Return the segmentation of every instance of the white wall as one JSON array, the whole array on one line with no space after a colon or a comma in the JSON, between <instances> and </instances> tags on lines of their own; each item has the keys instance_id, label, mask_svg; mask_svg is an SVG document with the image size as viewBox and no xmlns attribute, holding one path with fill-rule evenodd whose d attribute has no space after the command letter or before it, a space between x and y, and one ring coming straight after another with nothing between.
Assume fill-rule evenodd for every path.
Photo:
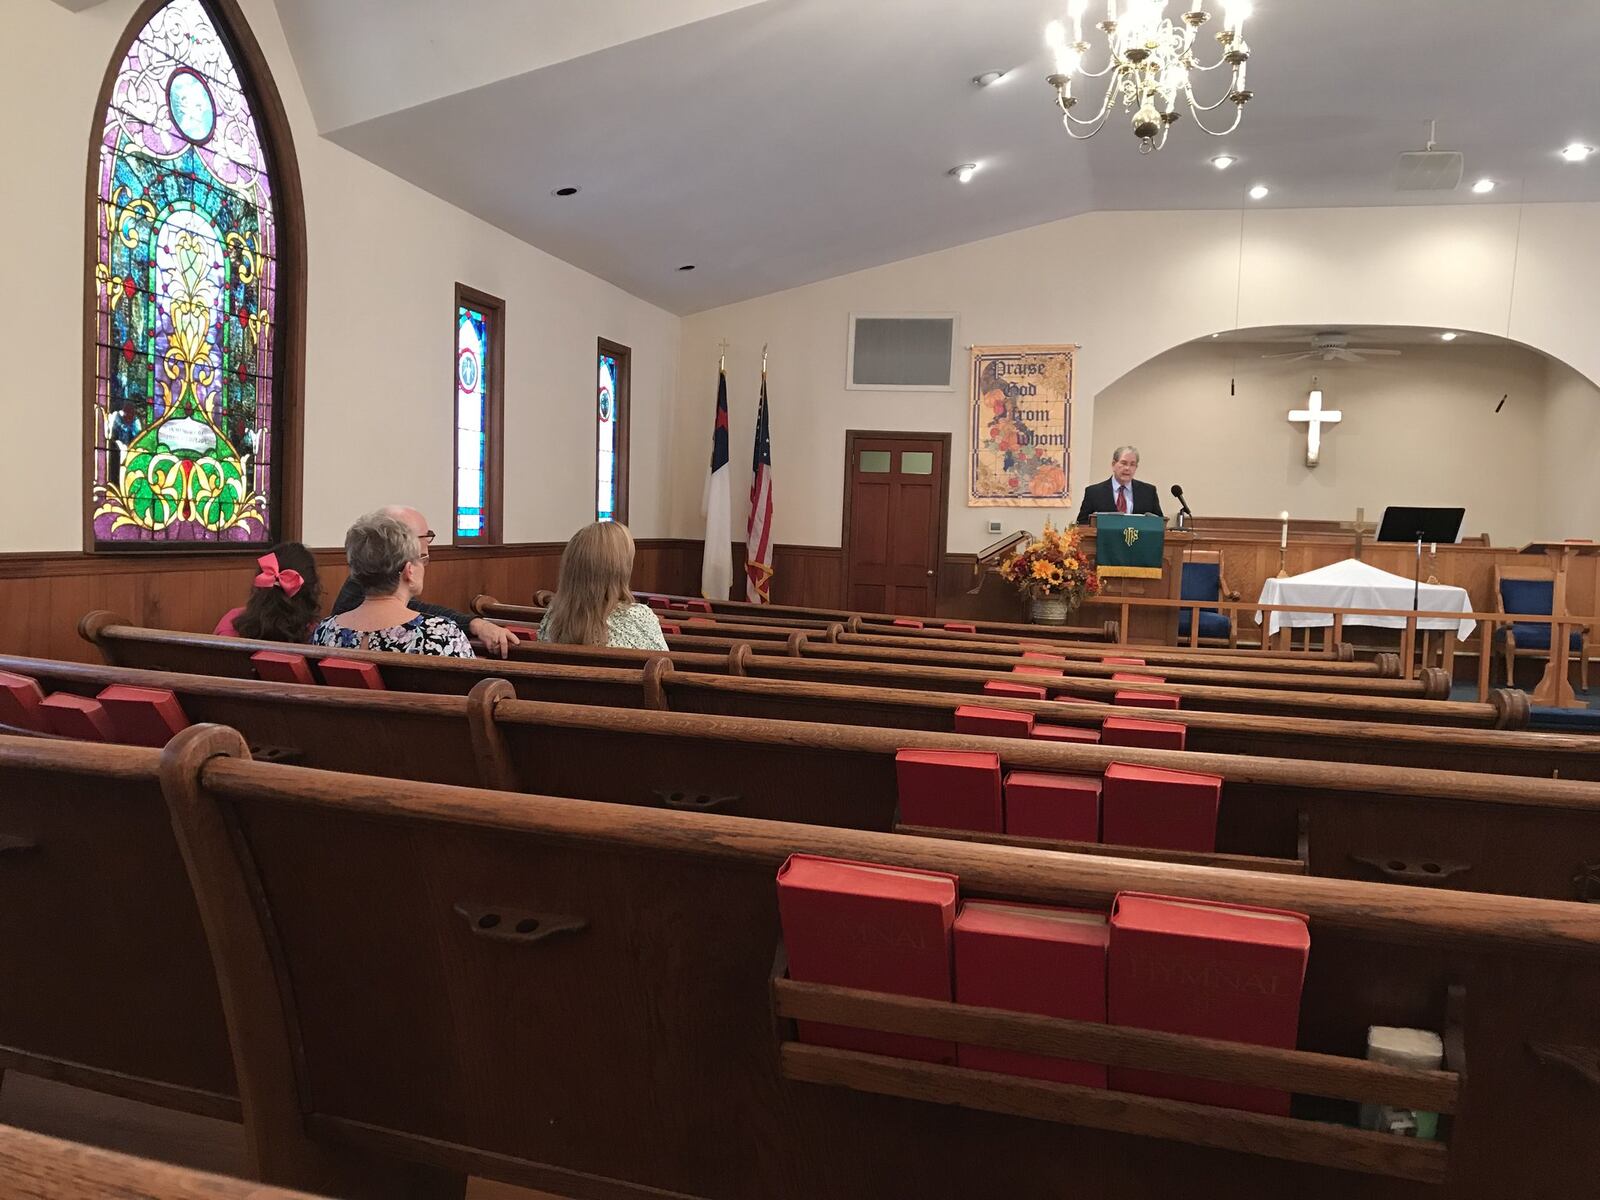
<instances>
[{"instance_id":1,"label":"white wall","mask_svg":"<svg viewBox=\"0 0 1600 1200\"><path fill-rule=\"evenodd\" d=\"M1292 350L1282 345L1205 340L1166 351L1121 378L1097 396L1090 476L1103 478L1115 447L1134 442L1141 451L1140 477L1158 486L1164 511L1177 511L1167 489L1178 481L1197 515L1261 515L1286 510L1299 519L1351 520L1359 506L1375 522L1387 504L1466 506L1465 534L1488 532L1496 544L1520 544L1546 535L1544 473L1548 358L1513 343L1406 346L1400 357L1375 357L1362 364L1265 361L1260 355ZM1324 427L1319 466L1305 466L1306 426L1287 421L1289 409L1305 407L1314 375L1323 391L1323 408L1341 411L1341 423ZM1503 395L1508 399L1500 414L1493 411Z\"/></svg>"},{"instance_id":2,"label":"white wall","mask_svg":"<svg viewBox=\"0 0 1600 1200\"><path fill-rule=\"evenodd\" d=\"M1548 481L1545 510L1545 527L1537 536L1541 538L1600 537L1600 451L1600 390L1592 381L1561 362L1547 362L1545 420L1541 477Z\"/></svg>"},{"instance_id":3,"label":"white wall","mask_svg":"<svg viewBox=\"0 0 1600 1200\"><path fill-rule=\"evenodd\" d=\"M308 289L304 538L313 545L338 545L350 518L380 503L406 501L424 508L439 531L448 530L452 492L452 302L457 279L502 297L507 305L505 539L562 540L593 516L594 339L603 335L633 348L631 509L639 536L665 535L669 487L662 469L676 374L680 319L503 233L318 137L271 0L243 0L243 10L273 72L291 123L303 182L308 238ZM0 226L6 238L0 273L0 407L10 434L0 442L0 551L76 550L82 545L82 362L86 154L100 80L137 0L115 0L75 15L46 0L6 0L5 37L13 52L0 76L0 135L8 149L8 167L0 172Z\"/></svg>"},{"instance_id":4,"label":"white wall","mask_svg":"<svg viewBox=\"0 0 1600 1200\"><path fill-rule=\"evenodd\" d=\"M850 312L958 312L960 344L1051 342L1081 343L1071 458L1072 507L1081 488L1105 475L1094 456L1097 396L1126 373L1172 347L1220 330L1284 324L1441 326L1508 337L1555 354L1589 379L1600 379L1600 340L1591 336L1591 281L1600 271L1600 205L1461 205L1433 208L1095 213L1045 225L693 315L685 320L676 433L680 453L673 488L672 528L680 536L699 535L698 507L719 340L728 339L735 497L745 495L761 345L769 341L778 542L839 545L843 436L847 428L950 431L955 435L949 549L970 552L986 541L985 522L1000 512L966 507L962 467L967 451L965 394L848 392L844 386L847 321ZM1255 432L1241 429L1233 445L1219 449L1218 473L1263 468ZM1476 460L1444 440L1437 449L1464 472L1494 472L1495 462ZM1277 502L1228 515L1279 511ZM743 503L735 499L735 529L743 528ZM1593 457L1600 440L1579 448ZM1293 464L1272 464L1279 477Z\"/></svg>"}]
</instances>

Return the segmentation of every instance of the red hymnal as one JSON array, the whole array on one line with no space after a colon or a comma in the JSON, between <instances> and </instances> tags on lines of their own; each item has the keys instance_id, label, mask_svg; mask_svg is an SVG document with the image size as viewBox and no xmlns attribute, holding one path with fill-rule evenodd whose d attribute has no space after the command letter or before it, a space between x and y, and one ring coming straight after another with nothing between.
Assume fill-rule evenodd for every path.
<instances>
[{"instance_id":1,"label":"red hymnal","mask_svg":"<svg viewBox=\"0 0 1600 1200\"><path fill-rule=\"evenodd\" d=\"M320 659L318 666L325 685L374 690L385 690L385 685L375 663L332 657Z\"/></svg>"},{"instance_id":2,"label":"red hymnal","mask_svg":"<svg viewBox=\"0 0 1600 1200\"><path fill-rule=\"evenodd\" d=\"M1114 902L1110 928L1108 1019L1112 1024L1284 1048L1295 1047L1302 987L1310 945L1305 916L1291 912L1124 892ZM1109 1085L1118 1090L1288 1116L1290 1096L1285 1091L1122 1068L1111 1068Z\"/></svg>"},{"instance_id":3,"label":"red hymnal","mask_svg":"<svg viewBox=\"0 0 1600 1200\"><path fill-rule=\"evenodd\" d=\"M522 625L506 625L507 631L521 640L532 642L538 640L538 632L536 628Z\"/></svg>"},{"instance_id":4,"label":"red hymnal","mask_svg":"<svg viewBox=\"0 0 1600 1200\"><path fill-rule=\"evenodd\" d=\"M692 626L715 626L717 623L714 619L702 616L688 617L683 623Z\"/></svg>"},{"instance_id":5,"label":"red hymnal","mask_svg":"<svg viewBox=\"0 0 1600 1200\"><path fill-rule=\"evenodd\" d=\"M679 635L681 631L679 624L670 622L662 621L660 625L663 635Z\"/></svg>"},{"instance_id":6,"label":"red hymnal","mask_svg":"<svg viewBox=\"0 0 1600 1200\"><path fill-rule=\"evenodd\" d=\"M250 656L256 674L259 680L284 683L314 685L315 681L305 656L292 653L272 651L259 651Z\"/></svg>"},{"instance_id":7,"label":"red hymnal","mask_svg":"<svg viewBox=\"0 0 1600 1200\"><path fill-rule=\"evenodd\" d=\"M87 741L108 742L116 740L111 720L99 700L68 693L54 693L41 702L39 711L43 716L50 732L63 736Z\"/></svg>"},{"instance_id":8,"label":"red hymnal","mask_svg":"<svg viewBox=\"0 0 1600 1200\"><path fill-rule=\"evenodd\" d=\"M653 609L666 609L670 607L668 600L664 596L648 594L643 597L647 605Z\"/></svg>"},{"instance_id":9,"label":"red hymnal","mask_svg":"<svg viewBox=\"0 0 1600 1200\"><path fill-rule=\"evenodd\" d=\"M1064 676L1064 670L1027 664L1018 664L1012 667L1013 674L1038 675L1060 678Z\"/></svg>"},{"instance_id":10,"label":"red hymnal","mask_svg":"<svg viewBox=\"0 0 1600 1200\"><path fill-rule=\"evenodd\" d=\"M1146 665L1146 660L1141 658L1125 657L1102 657L1100 661L1104 664L1121 665L1135 665L1142 666Z\"/></svg>"},{"instance_id":11,"label":"red hymnal","mask_svg":"<svg viewBox=\"0 0 1600 1200\"><path fill-rule=\"evenodd\" d=\"M1032 713L965 705L957 708L955 715L955 732L989 736L1027 738L1031 735L1034 719Z\"/></svg>"},{"instance_id":12,"label":"red hymnal","mask_svg":"<svg viewBox=\"0 0 1600 1200\"><path fill-rule=\"evenodd\" d=\"M923 621L907 618L895 618L892 623L894 626L917 629L921 629L925 628Z\"/></svg>"},{"instance_id":13,"label":"red hymnal","mask_svg":"<svg viewBox=\"0 0 1600 1200\"><path fill-rule=\"evenodd\" d=\"M963 903L954 926L955 996L959 1003L1082 1021L1105 1022L1108 921L1102 913L1029 904L970 901ZM957 1048L959 1066L1094 1087L1106 1086L1106 1067L1049 1056L961 1044Z\"/></svg>"},{"instance_id":14,"label":"red hymnal","mask_svg":"<svg viewBox=\"0 0 1600 1200\"><path fill-rule=\"evenodd\" d=\"M998 753L990 751L955 750L951 751L907 749L897 751L896 768L900 822L904 824L1003 832L1001 778Z\"/></svg>"},{"instance_id":15,"label":"red hymnal","mask_svg":"<svg viewBox=\"0 0 1600 1200\"><path fill-rule=\"evenodd\" d=\"M46 718L40 710L44 697L38 682L31 677L0 671L0 722L13 727L42 733L50 731Z\"/></svg>"},{"instance_id":16,"label":"red hymnal","mask_svg":"<svg viewBox=\"0 0 1600 1200\"><path fill-rule=\"evenodd\" d=\"M983 686L983 691L987 694L1008 696L1041 700L1047 699L1048 694L1046 688L1040 686L996 680L989 680Z\"/></svg>"},{"instance_id":17,"label":"red hymnal","mask_svg":"<svg viewBox=\"0 0 1600 1200\"><path fill-rule=\"evenodd\" d=\"M1113 695L1113 704L1121 706L1148 708L1179 709L1181 705L1181 698L1178 694L1149 691L1119 690Z\"/></svg>"},{"instance_id":18,"label":"red hymnal","mask_svg":"<svg viewBox=\"0 0 1600 1200\"><path fill-rule=\"evenodd\" d=\"M977 633L975 625L969 623L947 622L941 627L948 632Z\"/></svg>"},{"instance_id":19,"label":"red hymnal","mask_svg":"<svg viewBox=\"0 0 1600 1200\"><path fill-rule=\"evenodd\" d=\"M1041 724L1036 722L1031 733L1032 739L1094 744L1101 742L1101 734L1096 730L1072 726Z\"/></svg>"},{"instance_id":20,"label":"red hymnal","mask_svg":"<svg viewBox=\"0 0 1600 1200\"><path fill-rule=\"evenodd\" d=\"M1186 726L1182 724L1117 717L1109 717L1102 722L1100 740L1103 745L1127 746L1145 748L1181 750L1185 748L1186 736Z\"/></svg>"},{"instance_id":21,"label":"red hymnal","mask_svg":"<svg viewBox=\"0 0 1600 1200\"><path fill-rule=\"evenodd\" d=\"M1090 776L1078 776L1019 770L1009 772L1004 779L1005 814L1005 833L1020 836L1089 842L1100 841L1101 779Z\"/></svg>"},{"instance_id":22,"label":"red hymnal","mask_svg":"<svg viewBox=\"0 0 1600 1200\"><path fill-rule=\"evenodd\" d=\"M713 610L709 601L702 599L689 599L684 602L683 606L686 610L710 614Z\"/></svg>"},{"instance_id":23,"label":"red hymnal","mask_svg":"<svg viewBox=\"0 0 1600 1200\"><path fill-rule=\"evenodd\" d=\"M110 719L117 740L125 743L159 748L164 747L171 737L188 726L189 722L176 696L171 690L123 685L112 685L103 689L97 696Z\"/></svg>"},{"instance_id":24,"label":"red hymnal","mask_svg":"<svg viewBox=\"0 0 1600 1200\"><path fill-rule=\"evenodd\" d=\"M1113 762L1103 774L1101 840L1108 844L1148 848L1206 852L1214 852L1218 809L1223 780L1220 776Z\"/></svg>"},{"instance_id":25,"label":"red hymnal","mask_svg":"<svg viewBox=\"0 0 1600 1200\"><path fill-rule=\"evenodd\" d=\"M794 854L780 868L777 879L778 901L790 975L795 980L944 1001L952 1000L951 941L958 881L954 875ZM949 1041L799 1021L797 1030L801 1041L876 1054L949 1063L955 1060L955 1046Z\"/></svg>"},{"instance_id":26,"label":"red hymnal","mask_svg":"<svg viewBox=\"0 0 1600 1200\"><path fill-rule=\"evenodd\" d=\"M1166 683L1165 677L1151 674L1115 672L1111 676L1112 681L1117 682Z\"/></svg>"}]
</instances>

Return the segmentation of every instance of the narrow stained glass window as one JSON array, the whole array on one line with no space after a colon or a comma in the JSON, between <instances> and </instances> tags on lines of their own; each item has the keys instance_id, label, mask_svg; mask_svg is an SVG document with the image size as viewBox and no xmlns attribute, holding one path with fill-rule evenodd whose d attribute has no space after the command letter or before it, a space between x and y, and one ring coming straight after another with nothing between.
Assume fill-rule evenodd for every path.
<instances>
[{"instance_id":1,"label":"narrow stained glass window","mask_svg":"<svg viewBox=\"0 0 1600 1200\"><path fill-rule=\"evenodd\" d=\"M170 0L137 32L115 75L100 137L93 287L96 335L90 483L93 544L103 547L269 543L276 538L281 440L276 332L279 251L269 156L234 58L202 0Z\"/></svg>"},{"instance_id":2,"label":"narrow stained glass window","mask_svg":"<svg viewBox=\"0 0 1600 1200\"><path fill-rule=\"evenodd\" d=\"M597 359L596 454L596 521L627 521L627 451L629 371L631 353L627 347L600 338Z\"/></svg>"},{"instance_id":3,"label":"narrow stained glass window","mask_svg":"<svg viewBox=\"0 0 1600 1200\"><path fill-rule=\"evenodd\" d=\"M485 531L485 513L487 498L486 443L485 439L487 338L486 319L483 313L468 306L458 306L457 326L456 381L456 408L457 468L455 537L457 541L481 539Z\"/></svg>"}]
</instances>

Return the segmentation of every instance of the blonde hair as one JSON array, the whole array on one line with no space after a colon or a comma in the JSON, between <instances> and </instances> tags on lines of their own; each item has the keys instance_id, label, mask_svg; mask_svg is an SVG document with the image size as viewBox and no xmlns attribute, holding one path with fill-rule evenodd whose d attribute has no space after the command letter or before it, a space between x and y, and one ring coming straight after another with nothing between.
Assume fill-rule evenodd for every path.
<instances>
[{"instance_id":1,"label":"blonde hair","mask_svg":"<svg viewBox=\"0 0 1600 1200\"><path fill-rule=\"evenodd\" d=\"M609 643L607 619L616 606L635 603L629 587L635 554L634 540L625 525L614 522L597 522L578 531L568 542L561 557L556 595L549 605L545 619L545 637L555 643L604 646Z\"/></svg>"}]
</instances>

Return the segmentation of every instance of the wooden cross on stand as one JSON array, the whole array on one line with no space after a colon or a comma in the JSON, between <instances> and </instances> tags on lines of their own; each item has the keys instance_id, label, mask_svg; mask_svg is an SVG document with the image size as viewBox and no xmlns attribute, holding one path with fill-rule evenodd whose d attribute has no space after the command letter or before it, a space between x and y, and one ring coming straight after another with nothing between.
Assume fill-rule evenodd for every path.
<instances>
[{"instance_id":1,"label":"wooden cross on stand","mask_svg":"<svg viewBox=\"0 0 1600 1200\"><path fill-rule=\"evenodd\" d=\"M1364 508L1358 507L1353 521L1347 526L1354 532L1352 556L1358 561L1362 559L1363 552L1364 536L1370 527L1364 520Z\"/></svg>"}]
</instances>

